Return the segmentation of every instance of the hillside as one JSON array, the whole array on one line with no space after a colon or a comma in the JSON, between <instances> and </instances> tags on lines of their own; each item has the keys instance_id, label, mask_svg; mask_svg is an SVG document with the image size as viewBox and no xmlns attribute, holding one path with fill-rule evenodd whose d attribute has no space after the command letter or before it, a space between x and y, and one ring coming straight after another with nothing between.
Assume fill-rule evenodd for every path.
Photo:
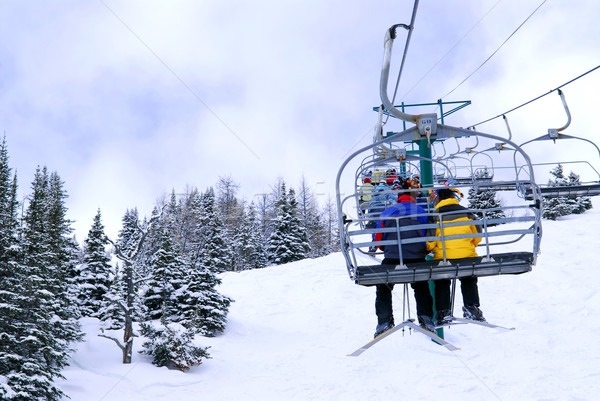
<instances>
[{"instance_id":1,"label":"hillside","mask_svg":"<svg viewBox=\"0 0 600 401\"><path fill-rule=\"evenodd\" d=\"M186 373L153 367L147 357L135 353L133 365L121 365L120 352L112 342L97 337L97 320L85 319L86 342L80 344L70 367L65 370L66 381L58 383L75 401L234 400L462 400L592 400L600 393L600 344L595 340L600 329L600 295L597 289L600 272L598 265L600 202L594 198L595 208L583 215L543 222L542 252L533 271L525 275L482 278L479 283L483 311L489 322L517 328L509 332L468 325L455 326L445 330L445 338L462 349L452 353L421 335L397 332L357 358L345 356L372 337L376 321L374 313L374 289L356 286L348 278L341 253L259 270L224 274L221 292L235 299L230 309L228 329L220 337L200 339L199 345L209 346L212 359ZM402 287L397 287L394 293L396 322L402 320ZM136 339L135 348L140 349L142 339ZM414 310L412 289L409 302ZM459 311L461 302L457 300L455 311Z\"/></svg>"}]
</instances>

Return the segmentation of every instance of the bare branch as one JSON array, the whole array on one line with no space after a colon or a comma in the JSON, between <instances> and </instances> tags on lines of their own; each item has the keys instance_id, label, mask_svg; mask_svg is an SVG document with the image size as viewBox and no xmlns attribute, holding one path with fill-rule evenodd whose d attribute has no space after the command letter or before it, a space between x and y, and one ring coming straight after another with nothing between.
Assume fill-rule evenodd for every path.
<instances>
[{"instance_id":1,"label":"bare branch","mask_svg":"<svg viewBox=\"0 0 600 401\"><path fill-rule=\"evenodd\" d=\"M125 262L130 262L130 259L123 254L120 247L112 240L108 237L106 237L106 238L113 246L115 250L115 254L116 254L118 258Z\"/></svg>"},{"instance_id":2,"label":"bare branch","mask_svg":"<svg viewBox=\"0 0 600 401\"><path fill-rule=\"evenodd\" d=\"M166 204L161 207L160 212L159 213L151 217L148 223L146 230L144 230L140 227L138 222L138 229L140 229L142 233L142 236L138 242L137 246L130 259L135 259L141 250L142 246L145 241L145 239L155 223L162 217L165 207L166 209Z\"/></svg>"},{"instance_id":3,"label":"bare branch","mask_svg":"<svg viewBox=\"0 0 600 401\"><path fill-rule=\"evenodd\" d=\"M103 334L98 334L99 338L100 337L106 338L115 342L122 351L125 351L125 346L121 344L121 342L117 339L113 337L108 336Z\"/></svg>"},{"instance_id":4,"label":"bare branch","mask_svg":"<svg viewBox=\"0 0 600 401\"><path fill-rule=\"evenodd\" d=\"M114 241L107 237L106 237L108 241L112 244L115 249L115 252L118 258L125 262L131 263L137 256L141 250L141 249L146 237L154 224L162 217L166 204L161 206L160 213L156 214L149 220L147 228L144 230L140 225L138 221L137 225L137 229L142 233L142 235L137 244L135 249L130 256L124 255L119 245L117 245Z\"/></svg>"}]
</instances>

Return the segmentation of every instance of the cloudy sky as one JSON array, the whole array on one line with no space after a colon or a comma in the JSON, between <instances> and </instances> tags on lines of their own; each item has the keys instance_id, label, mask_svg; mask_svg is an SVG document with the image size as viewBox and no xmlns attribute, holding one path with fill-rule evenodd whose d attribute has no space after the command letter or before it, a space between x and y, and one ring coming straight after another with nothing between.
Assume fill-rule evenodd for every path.
<instances>
[{"instance_id":1,"label":"cloudy sky","mask_svg":"<svg viewBox=\"0 0 600 401\"><path fill-rule=\"evenodd\" d=\"M240 193L247 201L269 190L279 176L295 187L303 176L316 193L332 193L337 169L352 150L370 143L377 115L371 109L379 104L379 82L385 30L395 23L410 23L413 0L315 0L171 0L62 0L0 1L0 127L7 139L11 166L18 171L21 197L28 194L35 169L39 164L59 173L69 194L67 205L80 241L86 234L99 207L109 235L116 235L126 208L138 207L142 215L148 215L157 198L173 189L182 193L188 185L204 189L216 183L219 176L230 176L241 185ZM474 103L445 121L455 126L470 126L541 95L600 64L600 4L596 1L544 0L421 0L397 100L412 103L470 100ZM597 123L600 69L563 88L574 120L566 133L598 140ZM516 142L520 143L546 133L547 128L562 126L566 120L558 95L554 94L508 115ZM505 136L504 121L498 119L477 128ZM394 43L393 76L401 58L405 35ZM539 10L498 51L499 47L541 3ZM497 49L495 56L457 88ZM598 154L580 153L600 164ZM563 151L555 146L544 155Z\"/></svg>"}]
</instances>

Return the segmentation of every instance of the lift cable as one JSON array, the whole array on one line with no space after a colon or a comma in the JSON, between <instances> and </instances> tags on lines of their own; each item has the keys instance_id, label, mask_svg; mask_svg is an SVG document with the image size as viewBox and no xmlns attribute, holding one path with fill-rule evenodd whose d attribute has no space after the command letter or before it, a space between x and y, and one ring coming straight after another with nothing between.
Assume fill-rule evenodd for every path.
<instances>
[{"instance_id":1,"label":"lift cable","mask_svg":"<svg viewBox=\"0 0 600 401\"><path fill-rule=\"evenodd\" d=\"M516 33L541 7L545 4L547 0L543 0L541 4L517 27L507 38L486 60L469 75L462 81L453 89L445 95L440 98L441 99L445 98L453 92L465 82L470 78L478 71L498 52Z\"/></svg>"},{"instance_id":2,"label":"lift cable","mask_svg":"<svg viewBox=\"0 0 600 401\"><path fill-rule=\"evenodd\" d=\"M404 99L436 68L456 47L477 27L491 12L503 0L499 0L468 30L440 59L410 88L410 89L403 94Z\"/></svg>"},{"instance_id":3,"label":"lift cable","mask_svg":"<svg viewBox=\"0 0 600 401\"><path fill-rule=\"evenodd\" d=\"M541 98L563 87L568 85L573 82L583 77L600 68L600 64L590 70L551 90L537 97L522 104L507 111L496 116L480 122L470 126L477 126L486 123L495 119L501 117L522 107L540 99Z\"/></svg>"}]
</instances>

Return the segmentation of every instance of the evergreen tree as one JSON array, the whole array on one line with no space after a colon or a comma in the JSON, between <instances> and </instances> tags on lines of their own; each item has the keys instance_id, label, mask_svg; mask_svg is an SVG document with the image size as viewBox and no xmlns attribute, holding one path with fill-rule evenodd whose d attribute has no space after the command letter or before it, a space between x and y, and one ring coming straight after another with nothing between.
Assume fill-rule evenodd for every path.
<instances>
[{"instance_id":1,"label":"evergreen tree","mask_svg":"<svg viewBox=\"0 0 600 401\"><path fill-rule=\"evenodd\" d=\"M573 196L569 197L569 201L572 214L580 214L592 208L592 203L590 197L582 196ZM572 186L581 185L580 179L579 175L575 174L574 172L570 172L568 179L568 185Z\"/></svg>"},{"instance_id":2,"label":"evergreen tree","mask_svg":"<svg viewBox=\"0 0 600 401\"><path fill-rule=\"evenodd\" d=\"M57 174L48 175L46 168L37 168L32 187L33 191L24 219L24 226L21 244L16 247L16 220L7 221L7 226L3 228L3 237L7 232L10 236L1 240L14 242L2 252L3 288L0 292L2 315L0 321L0 374L6 378L0 384L0 395L4 398L18 400L59 400L65 394L53 384L54 379L61 376L60 372L67 364L71 342L83 338L76 320L78 312L71 296L74 292L70 288L73 263L74 243L68 236L70 229L63 201L66 195L62 188L62 183ZM0 203L16 205L14 193L6 197L5 190ZM0 186L5 187L5 174L1 173ZM0 171L6 171L2 155ZM16 211L8 213L5 217L16 216ZM6 296L11 298L10 302L3 302ZM16 190L16 179L11 186ZM18 249L18 256L13 256ZM5 319L11 322L8 326Z\"/></svg>"},{"instance_id":3,"label":"evergreen tree","mask_svg":"<svg viewBox=\"0 0 600 401\"><path fill-rule=\"evenodd\" d=\"M225 229L219 212L217 208L214 190L210 187L206 193L202 195L202 200L198 226L200 241L197 252L203 265L210 268L213 272L218 273L233 269L232 263L231 252L225 237Z\"/></svg>"},{"instance_id":4,"label":"evergreen tree","mask_svg":"<svg viewBox=\"0 0 600 401\"><path fill-rule=\"evenodd\" d=\"M543 197L543 206L542 217L553 220L555 220L559 217L575 213L579 214L593 207L589 197L571 195L571 196ZM564 177L564 170L562 164L557 164L559 165L550 171L553 178L547 182L549 187L559 187L580 185L579 176L571 171L568 177Z\"/></svg>"},{"instance_id":5,"label":"evergreen tree","mask_svg":"<svg viewBox=\"0 0 600 401\"><path fill-rule=\"evenodd\" d=\"M199 229L200 225L200 217L202 213L202 197L196 187L185 192L179 204L180 219L175 229L176 236L183 254L186 255L193 255L202 243Z\"/></svg>"},{"instance_id":6,"label":"evergreen tree","mask_svg":"<svg viewBox=\"0 0 600 401\"><path fill-rule=\"evenodd\" d=\"M70 225L71 221L66 218L67 209L65 205L66 192L63 188L63 183L57 173L48 174L46 167L37 170L33 182L33 193L24 219L25 223L23 238L26 251L26 264L35 269L39 269L42 289L52 293L55 299L51 307L55 317L53 321L53 330L56 337L66 343L79 340L83 337L77 320L80 316L76 301L77 288L74 280L78 258L77 245L71 235L73 230Z\"/></svg>"},{"instance_id":7,"label":"evergreen tree","mask_svg":"<svg viewBox=\"0 0 600 401\"><path fill-rule=\"evenodd\" d=\"M7 262L15 259L18 239L17 192L17 181L16 174L11 177L12 171L8 162L9 158L6 143L6 139L4 136L0 149L0 261Z\"/></svg>"},{"instance_id":8,"label":"evergreen tree","mask_svg":"<svg viewBox=\"0 0 600 401\"><path fill-rule=\"evenodd\" d=\"M496 198L498 192L491 190L480 191L475 187L471 187L469 190L469 202L468 209L494 209L502 207L502 203ZM507 217L502 209L498 210L487 211L485 214L488 219L494 219ZM476 212L480 219L483 217L484 212Z\"/></svg>"},{"instance_id":9,"label":"evergreen tree","mask_svg":"<svg viewBox=\"0 0 600 401\"><path fill-rule=\"evenodd\" d=\"M102 297L97 315L102 324L102 330L115 330L124 328L125 316L125 309L123 305L125 305L124 296L125 292L125 279L118 262L115 267L113 276L107 292Z\"/></svg>"},{"instance_id":10,"label":"evergreen tree","mask_svg":"<svg viewBox=\"0 0 600 401\"><path fill-rule=\"evenodd\" d=\"M291 248L294 255L295 255L294 260L301 260L306 258L311 250L308 239L307 231L301 222L298 205L294 189L290 188L288 195L288 203L290 220L289 221L289 228L293 239Z\"/></svg>"},{"instance_id":11,"label":"evergreen tree","mask_svg":"<svg viewBox=\"0 0 600 401\"><path fill-rule=\"evenodd\" d=\"M295 193L292 189L287 193L284 182L282 182L279 193L279 197L276 202L276 208L277 212L275 220L273 224L274 230L269 238L267 252L272 263L277 264L283 264L299 260L304 259L309 249L305 230L301 227L297 213L297 204L295 198Z\"/></svg>"},{"instance_id":12,"label":"evergreen tree","mask_svg":"<svg viewBox=\"0 0 600 401\"><path fill-rule=\"evenodd\" d=\"M210 358L206 348L196 346L193 342L194 336L193 332L179 324L170 322L164 317L160 320L160 324L144 323L141 326L141 334L149 339L143 345L142 353L153 356L153 364L160 367L165 366L169 368L175 368L184 372L195 366L199 366L204 358Z\"/></svg>"},{"instance_id":13,"label":"evergreen tree","mask_svg":"<svg viewBox=\"0 0 600 401\"><path fill-rule=\"evenodd\" d=\"M166 312L169 321L178 321L179 319L174 317L178 314L178 308L176 294L184 284L183 277L185 263L181 257L177 246L174 242L171 233L166 227L162 227L159 231L161 240L160 248L156 251L152 258L150 267L151 273L150 277L144 284L144 288L143 301L146 308L147 318L150 320L161 319Z\"/></svg>"},{"instance_id":14,"label":"evergreen tree","mask_svg":"<svg viewBox=\"0 0 600 401\"><path fill-rule=\"evenodd\" d=\"M79 288L79 294L78 298L81 311L84 316L97 316L102 305L102 301L112 282L111 274L112 270L110 263L110 258L106 252L106 245L109 243L104 232L104 227L101 221L101 213L99 209L94 219L92 226L88 233L88 237L84 240L83 257L83 263L79 266L77 280Z\"/></svg>"},{"instance_id":15,"label":"evergreen tree","mask_svg":"<svg viewBox=\"0 0 600 401\"><path fill-rule=\"evenodd\" d=\"M567 215L571 213L571 205L569 205L567 198L563 197L555 197L551 198L543 198L543 206L542 217L547 218L545 219L555 220L559 217Z\"/></svg>"},{"instance_id":16,"label":"evergreen tree","mask_svg":"<svg viewBox=\"0 0 600 401\"><path fill-rule=\"evenodd\" d=\"M138 246L142 235L142 231L140 227L139 215L137 208L126 210L125 214L122 219L122 228L119 232L119 235L116 244L123 253L128 254L132 254Z\"/></svg>"},{"instance_id":17,"label":"evergreen tree","mask_svg":"<svg viewBox=\"0 0 600 401\"><path fill-rule=\"evenodd\" d=\"M186 271L186 275L184 281L188 284L181 290L178 304L182 318L181 323L195 332L205 336L214 336L223 331L226 325L228 309L232 301L230 298L221 294L217 290L217 286L221 284L221 280L210 266L205 265L201 258L195 258L190 261L190 267Z\"/></svg>"},{"instance_id":18,"label":"evergreen tree","mask_svg":"<svg viewBox=\"0 0 600 401\"><path fill-rule=\"evenodd\" d=\"M235 235L233 243L233 250L235 254L235 271L267 267L268 263L265 244L263 239L253 203L251 203L241 217L241 223L239 229Z\"/></svg>"},{"instance_id":19,"label":"evergreen tree","mask_svg":"<svg viewBox=\"0 0 600 401\"><path fill-rule=\"evenodd\" d=\"M19 241L16 193L17 189L16 173L11 179L11 169L8 163L8 155L5 138L0 147L0 275L1 279L0 298L0 399L25 400L58 400L65 394L54 385L54 379L61 377L60 372L65 365L68 351L64 341L54 337L50 321L56 316L51 304L53 295L44 289L46 283L42 274L48 272L37 266L27 266L23 264L25 254Z\"/></svg>"}]
</instances>

